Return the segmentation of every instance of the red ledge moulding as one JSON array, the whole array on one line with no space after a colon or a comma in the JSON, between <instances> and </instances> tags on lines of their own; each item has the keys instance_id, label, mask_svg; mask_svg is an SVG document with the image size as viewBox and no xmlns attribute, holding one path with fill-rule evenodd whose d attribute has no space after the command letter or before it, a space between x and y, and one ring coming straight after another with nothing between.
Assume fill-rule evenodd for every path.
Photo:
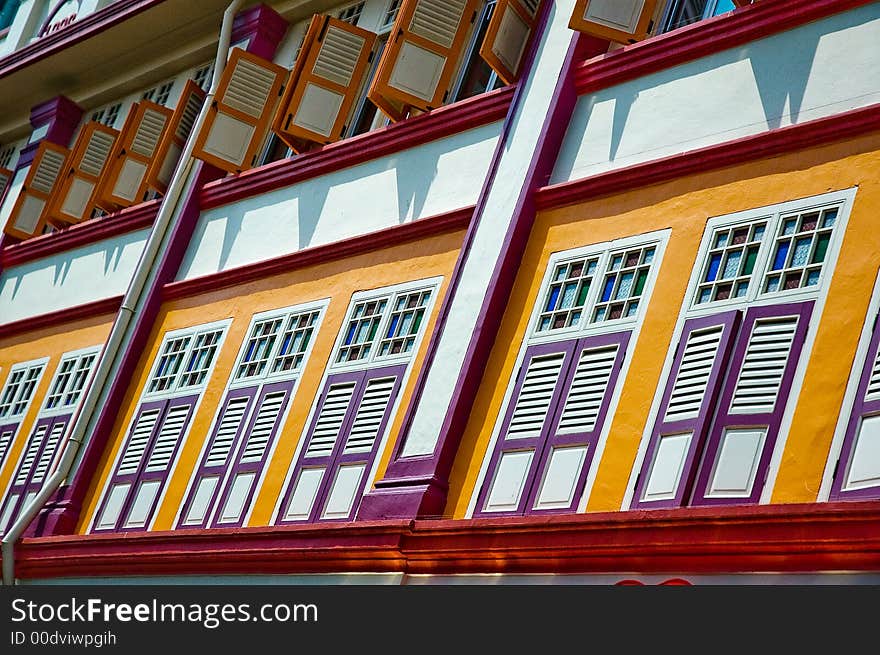
<instances>
[{"instance_id":1,"label":"red ledge moulding","mask_svg":"<svg viewBox=\"0 0 880 655\"><path fill-rule=\"evenodd\" d=\"M781 155L808 147L814 147L880 130L880 103L832 116L772 130L755 135L587 177L542 188L536 193L538 209L552 209L590 200L605 195L629 190L760 159Z\"/></svg>"},{"instance_id":2,"label":"red ledge moulding","mask_svg":"<svg viewBox=\"0 0 880 655\"><path fill-rule=\"evenodd\" d=\"M575 71L575 87L579 95L590 93L779 33L807 23L868 4L874 0L764 0L737 10L733 13L720 15L625 47L620 50L585 61Z\"/></svg>"},{"instance_id":3,"label":"red ledge moulding","mask_svg":"<svg viewBox=\"0 0 880 655\"><path fill-rule=\"evenodd\" d=\"M509 86L464 100L368 133L343 140L304 154L276 162L207 184L202 190L199 204L203 210L223 205L287 186L314 177L343 169L503 119L506 115L516 86Z\"/></svg>"},{"instance_id":4,"label":"red ledge moulding","mask_svg":"<svg viewBox=\"0 0 880 655\"><path fill-rule=\"evenodd\" d=\"M24 539L17 550L16 575L22 577L133 575L333 572L482 573L681 573L880 571L880 501L845 502L617 512L560 516L457 520L393 521L317 525L68 536Z\"/></svg>"}]
</instances>

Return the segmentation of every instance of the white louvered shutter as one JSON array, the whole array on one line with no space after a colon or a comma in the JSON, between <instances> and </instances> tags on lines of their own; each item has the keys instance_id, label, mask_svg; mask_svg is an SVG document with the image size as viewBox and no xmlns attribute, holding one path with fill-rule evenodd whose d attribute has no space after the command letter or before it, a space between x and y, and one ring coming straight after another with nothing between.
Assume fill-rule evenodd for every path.
<instances>
[{"instance_id":1,"label":"white louvered shutter","mask_svg":"<svg viewBox=\"0 0 880 655\"><path fill-rule=\"evenodd\" d=\"M204 102L205 93L193 80L188 80L182 92L172 116L153 157L147 175L147 184L152 188L161 193L165 192L181 155L186 141L190 134Z\"/></svg>"},{"instance_id":2,"label":"white louvered shutter","mask_svg":"<svg viewBox=\"0 0 880 655\"><path fill-rule=\"evenodd\" d=\"M656 6L656 0L577 0L569 26L573 29L604 39L626 44L644 39L647 35Z\"/></svg>"},{"instance_id":3,"label":"white louvered shutter","mask_svg":"<svg viewBox=\"0 0 880 655\"><path fill-rule=\"evenodd\" d=\"M52 194L58 184L70 153L69 149L44 141L38 147L31 165L4 230L8 234L19 239L24 239L41 234L46 224L46 219L49 209L48 205Z\"/></svg>"},{"instance_id":4,"label":"white louvered shutter","mask_svg":"<svg viewBox=\"0 0 880 655\"><path fill-rule=\"evenodd\" d=\"M15 431L8 426L4 426L4 430L0 430L0 467L4 463L6 454L8 453L12 438Z\"/></svg>"},{"instance_id":5,"label":"white louvered shutter","mask_svg":"<svg viewBox=\"0 0 880 655\"><path fill-rule=\"evenodd\" d=\"M265 139L278 102L284 79L287 73L285 68L235 47L225 68L207 119L196 140L194 156L231 173L237 173L250 168L256 163L256 156Z\"/></svg>"},{"instance_id":6,"label":"white louvered shutter","mask_svg":"<svg viewBox=\"0 0 880 655\"><path fill-rule=\"evenodd\" d=\"M67 424L66 420L55 421L51 426L42 449L30 481L31 484L41 485L50 471L55 459L61 439L64 434Z\"/></svg>"},{"instance_id":7,"label":"white louvered shutter","mask_svg":"<svg viewBox=\"0 0 880 655\"><path fill-rule=\"evenodd\" d=\"M352 398L357 383L352 381L330 385L311 434L306 455L308 457L328 457L333 451L343 426Z\"/></svg>"},{"instance_id":8,"label":"white louvered shutter","mask_svg":"<svg viewBox=\"0 0 880 655\"><path fill-rule=\"evenodd\" d=\"M526 49L536 26L537 17L541 4L541 0L498 0L494 10L485 36L480 48L480 55L496 72L505 83L512 84L519 78Z\"/></svg>"}]
</instances>

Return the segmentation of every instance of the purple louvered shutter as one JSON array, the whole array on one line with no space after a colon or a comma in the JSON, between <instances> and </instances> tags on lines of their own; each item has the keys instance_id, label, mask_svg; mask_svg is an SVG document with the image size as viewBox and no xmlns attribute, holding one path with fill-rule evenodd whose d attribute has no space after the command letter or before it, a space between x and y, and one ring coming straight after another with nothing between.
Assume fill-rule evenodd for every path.
<instances>
[{"instance_id":1,"label":"purple louvered shutter","mask_svg":"<svg viewBox=\"0 0 880 655\"><path fill-rule=\"evenodd\" d=\"M831 500L863 500L880 498L880 332L877 328L879 319L875 316L873 332L859 382L855 399L848 423L838 462L835 468L830 496Z\"/></svg>"},{"instance_id":2,"label":"purple louvered shutter","mask_svg":"<svg viewBox=\"0 0 880 655\"><path fill-rule=\"evenodd\" d=\"M143 403L139 409L123 451L107 489L95 526L95 530L142 531L149 525L176 454L192 415L198 396L193 395L169 400Z\"/></svg>"},{"instance_id":3,"label":"purple louvered shutter","mask_svg":"<svg viewBox=\"0 0 880 655\"><path fill-rule=\"evenodd\" d=\"M250 508L258 482L280 428L296 380L287 381L264 385L257 401L247 429L240 440L241 444L235 452L235 458L222 494L218 512L212 523L216 527L241 526Z\"/></svg>"},{"instance_id":4,"label":"purple louvered shutter","mask_svg":"<svg viewBox=\"0 0 880 655\"><path fill-rule=\"evenodd\" d=\"M735 310L712 316L686 320L684 326L636 486L632 508L665 508L682 506L686 502L696 466L716 406L715 402L737 331L741 313Z\"/></svg>"},{"instance_id":5,"label":"purple louvered shutter","mask_svg":"<svg viewBox=\"0 0 880 655\"><path fill-rule=\"evenodd\" d=\"M0 517L0 529L5 531L27 503L38 493L50 471L58 452L58 448L68 424L70 415L39 419L25 444L21 460L12 479Z\"/></svg>"},{"instance_id":6,"label":"purple louvered shutter","mask_svg":"<svg viewBox=\"0 0 880 655\"><path fill-rule=\"evenodd\" d=\"M221 491L221 484L237 447L258 387L231 390L227 395L196 473L178 524L178 528L205 528Z\"/></svg>"},{"instance_id":7,"label":"purple louvered shutter","mask_svg":"<svg viewBox=\"0 0 880 655\"><path fill-rule=\"evenodd\" d=\"M485 477L485 481L478 497L475 516L521 514L525 511L529 495L527 490L529 481L534 479L541 457L541 450L550 433L553 416L562 392L562 386L571 365L578 342L573 340L562 342L531 346L526 351Z\"/></svg>"},{"instance_id":8,"label":"purple louvered shutter","mask_svg":"<svg viewBox=\"0 0 880 655\"><path fill-rule=\"evenodd\" d=\"M399 365L357 372L332 375L327 381L292 478L291 484L284 500L280 522L311 521L340 521L351 520L357 509L369 471L377 453L379 444L390 419L393 406L400 389L406 365Z\"/></svg>"},{"instance_id":9,"label":"purple louvered shutter","mask_svg":"<svg viewBox=\"0 0 880 655\"><path fill-rule=\"evenodd\" d=\"M6 457L10 450L12 441L16 433L19 426L19 422L10 423L0 424L0 469L4 465Z\"/></svg>"},{"instance_id":10,"label":"purple louvered shutter","mask_svg":"<svg viewBox=\"0 0 880 655\"><path fill-rule=\"evenodd\" d=\"M586 481L587 474L602 430L612 395L617 382L630 335L629 331L584 338L577 343L574 360L564 380L551 423L552 428L541 452L535 474L528 482L526 513L562 513L574 511L579 503Z\"/></svg>"},{"instance_id":11,"label":"purple louvered shutter","mask_svg":"<svg viewBox=\"0 0 880 655\"><path fill-rule=\"evenodd\" d=\"M737 503L758 503L813 308L813 301L752 308L747 311L733 355L709 438L706 445L691 504L696 505L715 505Z\"/></svg>"}]
</instances>

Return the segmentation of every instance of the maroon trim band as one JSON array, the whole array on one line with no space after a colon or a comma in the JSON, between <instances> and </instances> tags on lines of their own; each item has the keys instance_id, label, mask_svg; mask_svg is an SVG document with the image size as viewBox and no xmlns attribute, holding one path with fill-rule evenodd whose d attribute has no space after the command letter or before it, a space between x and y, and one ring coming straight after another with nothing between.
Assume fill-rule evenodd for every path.
<instances>
[{"instance_id":1,"label":"maroon trim band","mask_svg":"<svg viewBox=\"0 0 880 655\"><path fill-rule=\"evenodd\" d=\"M57 327L73 321L105 315L116 314L124 298L120 295L36 316L0 325L0 339L19 334L47 328Z\"/></svg>"}]
</instances>

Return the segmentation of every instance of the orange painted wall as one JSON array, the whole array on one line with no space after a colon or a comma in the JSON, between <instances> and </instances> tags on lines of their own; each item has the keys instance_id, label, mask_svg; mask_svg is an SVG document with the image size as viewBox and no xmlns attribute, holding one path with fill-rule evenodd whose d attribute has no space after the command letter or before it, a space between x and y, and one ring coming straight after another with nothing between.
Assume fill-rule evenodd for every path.
<instances>
[{"instance_id":1,"label":"orange painted wall","mask_svg":"<svg viewBox=\"0 0 880 655\"><path fill-rule=\"evenodd\" d=\"M772 502L815 502L854 355L880 261L880 232L876 229L880 208L880 135L876 134L789 155L728 168L542 213L536 220L494 349L491 355L453 471L446 515L462 518L466 513L515 362L551 253L670 227L671 234L619 402L588 505L588 511L612 511L620 509L689 280L707 218L847 188L859 186L811 356L772 497Z\"/></svg>"},{"instance_id":2,"label":"orange painted wall","mask_svg":"<svg viewBox=\"0 0 880 655\"><path fill-rule=\"evenodd\" d=\"M430 335L464 236L460 231L298 270L196 297L167 302L163 305L139 365L139 373L131 384L114 428L113 443L107 449L95 475L81 515L78 532L85 532L95 511L117 452L121 446L163 336L168 331L225 319L233 319L202 401L195 416L156 518L154 530L171 529L210 427L253 314L273 309L327 298L331 299L295 397L252 513L249 525L267 525L279 497L298 441L315 398L327 363L353 293L436 276L444 276L425 335ZM404 413L399 411L393 423L386 452L382 453L378 476L385 470ZM401 398L401 407L407 407L415 378L412 374ZM428 339L424 338L413 363L413 370L418 371Z\"/></svg>"},{"instance_id":3,"label":"orange painted wall","mask_svg":"<svg viewBox=\"0 0 880 655\"><path fill-rule=\"evenodd\" d=\"M23 447L46 395L52 378L63 354L69 352L103 344L109 335L114 315L107 315L70 323L63 324L34 332L23 333L0 340L0 387L4 384L12 366L21 362L48 357L49 359L34 396L0 472L0 491L5 491L17 465Z\"/></svg>"}]
</instances>

